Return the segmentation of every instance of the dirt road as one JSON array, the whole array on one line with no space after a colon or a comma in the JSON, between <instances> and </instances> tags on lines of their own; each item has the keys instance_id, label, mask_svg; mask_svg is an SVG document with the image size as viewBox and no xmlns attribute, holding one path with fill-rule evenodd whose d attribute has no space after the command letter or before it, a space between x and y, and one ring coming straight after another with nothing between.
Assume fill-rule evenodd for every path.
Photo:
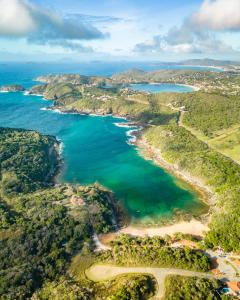
<instances>
[{"instance_id":1,"label":"dirt road","mask_svg":"<svg viewBox=\"0 0 240 300\"><path fill-rule=\"evenodd\" d=\"M190 271L179 269L164 268L134 267L120 267L108 265L99 264L95 264L86 270L86 275L90 280L97 281L103 281L108 280L120 275L127 274L148 274L152 275L156 278L158 285L158 290L156 295L153 299L157 300L161 299L164 295L164 284L166 276L171 275L179 275L193 277L208 278L212 278L214 277L210 274L198 272Z\"/></svg>"}]
</instances>

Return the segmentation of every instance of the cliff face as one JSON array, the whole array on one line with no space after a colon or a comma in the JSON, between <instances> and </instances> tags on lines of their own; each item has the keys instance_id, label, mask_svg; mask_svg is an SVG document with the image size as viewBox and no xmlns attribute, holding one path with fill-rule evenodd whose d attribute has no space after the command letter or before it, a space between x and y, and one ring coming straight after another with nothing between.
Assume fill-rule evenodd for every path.
<instances>
[{"instance_id":1,"label":"cliff face","mask_svg":"<svg viewBox=\"0 0 240 300\"><path fill-rule=\"evenodd\" d=\"M7 85L0 87L0 91L3 92L16 92L23 91L26 89L23 86L15 84L10 84L12 85Z\"/></svg>"}]
</instances>

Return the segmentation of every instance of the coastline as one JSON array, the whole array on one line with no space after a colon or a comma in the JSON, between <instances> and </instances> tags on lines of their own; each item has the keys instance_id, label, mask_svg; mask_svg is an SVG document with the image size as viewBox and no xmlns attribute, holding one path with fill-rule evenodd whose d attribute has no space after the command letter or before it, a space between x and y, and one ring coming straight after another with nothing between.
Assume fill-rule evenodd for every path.
<instances>
[{"instance_id":1,"label":"coastline","mask_svg":"<svg viewBox=\"0 0 240 300\"><path fill-rule=\"evenodd\" d=\"M150 82L139 83L135 83L131 85L138 84L143 84L156 85L165 84L174 85L181 86L189 88L191 88L193 91L190 92L196 92L200 90L202 88L195 86L191 85L182 83L170 82L154 82L148 81ZM152 93L150 92L145 92L148 93Z\"/></svg>"},{"instance_id":2,"label":"coastline","mask_svg":"<svg viewBox=\"0 0 240 300\"><path fill-rule=\"evenodd\" d=\"M145 127L144 125L136 122L133 124L130 117L121 115L98 113L82 112L75 110L61 110L60 108L53 105L44 109L63 114L76 114L90 116L106 117L110 116L117 119L123 119L130 123L130 125L124 124L127 127L131 129L125 133L130 138L126 140L128 144L136 146L139 153L143 158L148 160L150 159L177 178L189 184L200 196L201 200L210 206L214 205L215 200L214 193L200 181L181 171L175 166L165 161L161 155L159 150L154 148L149 145L140 137L140 133ZM172 220L172 225L169 221L169 225L160 225L153 227L142 227L139 225L134 226L130 224L124 228L119 229L114 235L124 233L132 235L143 236L147 235L151 236L173 234L179 232L196 235L202 237L204 233L208 230L209 217L206 214L201 215L203 220L200 221L193 218L189 221ZM54 176L54 183L57 184L57 179L62 165L61 152L62 145L59 140L59 164L56 176ZM115 127L121 124L115 123Z\"/></svg>"},{"instance_id":3,"label":"coastline","mask_svg":"<svg viewBox=\"0 0 240 300\"><path fill-rule=\"evenodd\" d=\"M139 150L139 154L145 158L145 159L149 159L166 170L173 175L181 180L182 180L190 185L197 192L201 195L201 200L208 205L211 206L215 205L216 200L215 199L215 195L211 188L202 182L199 178L193 177L188 173L184 171L179 169L177 166L170 163L165 160L162 156L160 150L153 147L146 142L142 137L138 137L135 144Z\"/></svg>"},{"instance_id":4,"label":"coastline","mask_svg":"<svg viewBox=\"0 0 240 300\"><path fill-rule=\"evenodd\" d=\"M182 83L173 83L169 82L165 83L164 82L160 82L158 83L148 83L151 85L166 84L170 84L168 85L173 84L174 84L178 86L181 86L193 89L192 93L193 92L196 92L200 90L200 88L196 86L191 85Z\"/></svg>"},{"instance_id":5,"label":"coastline","mask_svg":"<svg viewBox=\"0 0 240 300\"><path fill-rule=\"evenodd\" d=\"M110 116L114 118L120 118L125 120L130 123L130 126L125 123L123 127L131 128L126 133L127 138L126 142L130 145L136 146L139 153L144 159L148 160L150 159L165 170L177 178L190 185L200 196L200 200L209 206L211 206L215 204L214 193L210 189L197 179L193 178L188 174L184 173L163 159L158 149L155 149L149 145L140 137L140 132L146 127L141 124L137 125L134 121L134 126L131 126L131 119L129 117L114 115L96 114L81 112L75 110L69 111L62 111L55 107L50 107L48 110L57 112L63 114L75 114L91 116L105 117ZM126 233L127 234L141 236L148 235L150 236L172 234L179 232L196 235L202 237L204 232L208 231L208 225L209 219L208 214L201 215L201 221L193 218L189 221L171 220L168 225L158 225L154 227L143 227L139 225L134 226L130 224L127 226L118 230L116 234ZM119 126L118 122L113 125Z\"/></svg>"},{"instance_id":6,"label":"coastline","mask_svg":"<svg viewBox=\"0 0 240 300\"><path fill-rule=\"evenodd\" d=\"M55 186L59 184L58 179L58 177L60 173L63 166L64 161L62 157L62 154L64 145L61 139L57 138L59 137L55 137L54 136L55 140L53 147L55 152L56 158L56 162L52 169L52 173L50 177L49 178L51 183Z\"/></svg>"},{"instance_id":7,"label":"coastline","mask_svg":"<svg viewBox=\"0 0 240 300\"><path fill-rule=\"evenodd\" d=\"M200 88L196 86L185 84L175 84L177 85L187 87L193 89L192 93L193 92L196 92L200 90Z\"/></svg>"},{"instance_id":8,"label":"coastline","mask_svg":"<svg viewBox=\"0 0 240 300\"><path fill-rule=\"evenodd\" d=\"M159 150L149 145L144 139L140 137L136 137L135 145L138 149L139 153L143 158L152 160L155 163L171 174L190 185L200 196L200 200L209 206L209 210L213 205L214 207L216 201L214 192L199 179L193 177L189 174L181 170L177 167L167 162L162 156ZM129 234L134 236L138 236L142 237L147 236L158 236L173 235L179 232L186 234L189 234L201 237L203 237L205 232L209 230L208 226L210 219L209 213L200 216L201 220L193 218L189 221L182 221L174 220L168 225L161 225L153 227L145 227L131 224L126 227L119 230L116 234Z\"/></svg>"},{"instance_id":9,"label":"coastline","mask_svg":"<svg viewBox=\"0 0 240 300\"><path fill-rule=\"evenodd\" d=\"M227 71L227 68L223 66L216 66L200 65L179 65L177 66L192 67L196 67L205 68L209 68L221 71Z\"/></svg>"},{"instance_id":10,"label":"coastline","mask_svg":"<svg viewBox=\"0 0 240 300\"><path fill-rule=\"evenodd\" d=\"M177 233L189 234L195 236L199 237L203 237L204 233L208 231L209 230L208 226L200 221L193 219L191 221L187 221L177 222L171 225L164 226L150 227L146 227L136 226L130 225L126 227L119 230L117 234L130 234L128 235L143 237L148 236L150 237L159 236L163 237L167 235L171 236Z\"/></svg>"}]
</instances>

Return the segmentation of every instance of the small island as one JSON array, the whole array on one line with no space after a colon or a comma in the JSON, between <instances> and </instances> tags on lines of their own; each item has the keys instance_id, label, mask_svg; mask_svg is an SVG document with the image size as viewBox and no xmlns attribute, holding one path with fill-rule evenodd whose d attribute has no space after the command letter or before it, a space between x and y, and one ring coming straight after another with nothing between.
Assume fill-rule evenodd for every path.
<instances>
[{"instance_id":1,"label":"small island","mask_svg":"<svg viewBox=\"0 0 240 300\"><path fill-rule=\"evenodd\" d=\"M9 85L5 85L0 87L0 92L21 92L25 91L25 88L21 85L15 84L11 84Z\"/></svg>"}]
</instances>

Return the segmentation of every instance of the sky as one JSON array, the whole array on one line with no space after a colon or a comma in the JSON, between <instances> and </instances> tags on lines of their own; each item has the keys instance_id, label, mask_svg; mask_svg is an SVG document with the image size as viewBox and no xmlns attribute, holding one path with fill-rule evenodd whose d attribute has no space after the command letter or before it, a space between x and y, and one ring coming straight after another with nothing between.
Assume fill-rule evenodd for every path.
<instances>
[{"instance_id":1,"label":"sky","mask_svg":"<svg viewBox=\"0 0 240 300\"><path fill-rule=\"evenodd\" d=\"M240 0L0 0L0 61L78 61L111 60L152 61L176 61L195 58L210 58L240 61Z\"/></svg>"}]
</instances>

